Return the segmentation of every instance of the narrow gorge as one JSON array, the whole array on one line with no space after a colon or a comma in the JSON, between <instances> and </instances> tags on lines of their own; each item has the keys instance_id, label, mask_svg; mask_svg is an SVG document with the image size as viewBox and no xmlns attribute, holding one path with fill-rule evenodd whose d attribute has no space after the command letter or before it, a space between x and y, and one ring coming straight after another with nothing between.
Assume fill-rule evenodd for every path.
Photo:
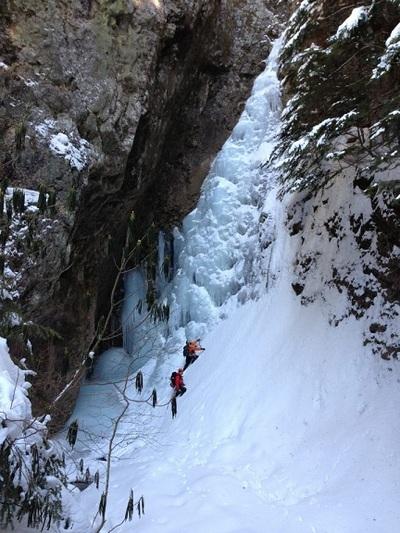
<instances>
[{"instance_id":1,"label":"narrow gorge","mask_svg":"<svg viewBox=\"0 0 400 533\"><path fill-rule=\"evenodd\" d=\"M138 238L145 234L152 223L157 230L172 228L194 206L201 184L217 151L231 130L242 109L255 75L259 72L270 47L270 39L276 37L286 14L286 3L222 2L214 0L170 2L146 1L111 1L89 2L78 0L72 2L4 2L1 8L1 90L0 143L2 187L22 188L54 195L54 208L38 214L30 210L16 221L3 223L4 259L3 290L12 295L12 301L3 298L2 309L3 332L14 329L15 321L22 325L32 322L38 327L28 328L33 357L22 345L18 330L11 345L12 353L26 355L30 368L38 372L42 381L33 390L34 411L40 413L47 409L71 378L94 344L99 322L108 313L110 295L120 258L130 213L135 210ZM65 422L77 393L80 379L64 398L63 407L52 413L56 428Z\"/></svg>"},{"instance_id":2,"label":"narrow gorge","mask_svg":"<svg viewBox=\"0 0 400 533\"><path fill-rule=\"evenodd\" d=\"M47 525L50 531L174 533L394 533L400 526L398 506L400 354L400 0L285 0L70 0L35 1L7 0L0 7L0 190L1 198L0 401L2 424L0 435L0 525L23 533ZM182 348L189 339L199 339L204 352L184 371L185 396L176 396L168 380L183 364Z\"/></svg>"}]
</instances>

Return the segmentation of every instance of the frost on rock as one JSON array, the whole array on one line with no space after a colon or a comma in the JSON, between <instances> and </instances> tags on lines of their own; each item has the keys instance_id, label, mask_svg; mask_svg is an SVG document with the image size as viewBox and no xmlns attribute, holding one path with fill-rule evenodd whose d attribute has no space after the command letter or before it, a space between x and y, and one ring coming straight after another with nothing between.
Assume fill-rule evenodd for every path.
<instances>
[{"instance_id":1,"label":"frost on rock","mask_svg":"<svg viewBox=\"0 0 400 533\"><path fill-rule=\"evenodd\" d=\"M86 140L80 138L76 147L67 135L63 133L59 133L50 137L50 149L57 154L63 156L70 164L72 168L76 168L78 170L82 170L86 164L87 160L87 152L89 144Z\"/></svg>"},{"instance_id":2,"label":"frost on rock","mask_svg":"<svg viewBox=\"0 0 400 533\"><path fill-rule=\"evenodd\" d=\"M71 132L68 134L61 132L54 133L57 127L55 120L47 119L34 127L35 131L42 137L48 141L50 150L56 154L62 157L69 162L70 166L80 171L88 164L91 152L90 144L85 140L80 138L78 134Z\"/></svg>"},{"instance_id":3,"label":"frost on rock","mask_svg":"<svg viewBox=\"0 0 400 533\"><path fill-rule=\"evenodd\" d=\"M27 287L37 283L37 277L36 270L39 263L44 257L48 257L48 251L51 247L50 243L59 238L60 233L61 219L58 215L58 208L49 205L48 199L51 195L41 190L41 194L45 194L47 198L45 207L41 204L39 191L20 187L8 187L0 199L4 203L1 207L3 213L1 263L0 294L0 323L5 336L10 330L14 331L17 325L13 311L23 314L21 307L22 301ZM30 328L29 323L25 322L20 326L25 330L24 337L26 336L26 328Z\"/></svg>"},{"instance_id":4,"label":"frost on rock","mask_svg":"<svg viewBox=\"0 0 400 533\"><path fill-rule=\"evenodd\" d=\"M41 135L43 137L47 137L50 133L51 131L55 129L56 125L56 122L52 119L45 119L43 122L35 126L35 131Z\"/></svg>"},{"instance_id":5,"label":"frost on rock","mask_svg":"<svg viewBox=\"0 0 400 533\"><path fill-rule=\"evenodd\" d=\"M26 210L31 211L37 211L37 204L39 196L39 192L31 189L21 188L8 187L6 191L5 200L12 200L13 194L15 190L22 190L24 194L25 200ZM4 205L3 208L4 210Z\"/></svg>"},{"instance_id":6,"label":"frost on rock","mask_svg":"<svg viewBox=\"0 0 400 533\"><path fill-rule=\"evenodd\" d=\"M350 37L359 26L368 20L369 8L365 6L361 6L353 9L350 15L338 28L336 34L332 37L332 41L346 39Z\"/></svg>"},{"instance_id":7,"label":"frost on rock","mask_svg":"<svg viewBox=\"0 0 400 533\"><path fill-rule=\"evenodd\" d=\"M27 189L8 187L4 196L2 209L5 213L7 203L12 203L13 197L15 191L21 191L24 196L24 203L25 207L23 213L17 213L13 211L9 224L9 231L6 239L3 245L3 251L4 269L0 287L1 298L5 300L18 300L20 295L21 283L24 268L28 268L33 264L33 258L29 255L24 255L22 243L29 237L29 215L38 212L37 206L39 195L38 191ZM24 260L24 267L21 267ZM9 318L12 318L10 314Z\"/></svg>"}]
</instances>

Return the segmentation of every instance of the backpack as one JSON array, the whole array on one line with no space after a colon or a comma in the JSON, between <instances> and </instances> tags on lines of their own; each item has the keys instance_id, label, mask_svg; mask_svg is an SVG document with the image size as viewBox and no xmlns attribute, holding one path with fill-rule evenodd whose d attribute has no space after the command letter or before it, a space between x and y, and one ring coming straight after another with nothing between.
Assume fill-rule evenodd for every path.
<instances>
[{"instance_id":1,"label":"backpack","mask_svg":"<svg viewBox=\"0 0 400 533\"><path fill-rule=\"evenodd\" d=\"M183 355L185 358L189 356L189 349L188 344L185 344L184 348L183 349Z\"/></svg>"},{"instance_id":2,"label":"backpack","mask_svg":"<svg viewBox=\"0 0 400 533\"><path fill-rule=\"evenodd\" d=\"M174 371L174 373L173 371L170 377L170 385L173 389L175 386L175 378L177 374L178 373Z\"/></svg>"}]
</instances>

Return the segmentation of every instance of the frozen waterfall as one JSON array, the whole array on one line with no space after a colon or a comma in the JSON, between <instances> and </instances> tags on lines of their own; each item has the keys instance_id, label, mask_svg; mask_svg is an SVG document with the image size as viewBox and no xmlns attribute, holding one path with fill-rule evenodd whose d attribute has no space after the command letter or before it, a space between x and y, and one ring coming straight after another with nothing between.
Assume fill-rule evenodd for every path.
<instances>
[{"instance_id":1,"label":"frozen waterfall","mask_svg":"<svg viewBox=\"0 0 400 533\"><path fill-rule=\"evenodd\" d=\"M159 270L157 284L160 300L170 305L170 317L166 334L174 334L182 328L180 340L185 336L194 338L203 336L211 325L226 314L222 306L233 296L240 302L246 301L252 292L253 262L258 255L258 227L261 199L270 183L272 174L264 171L262 166L271 154L279 127L281 110L280 89L276 71L280 43L279 39L274 44L264 72L256 79L252 92L238 123L215 160L202 188L197 207L183 220L182 227L174 229L171 255L174 259L172 282L166 282L162 267L166 244L161 234L159 242ZM125 284L126 296L122 319L124 334L124 347L129 354L145 348L143 328L138 328L144 313L137 310L138 301L145 299L146 282L140 270L128 274Z\"/></svg>"},{"instance_id":2,"label":"frozen waterfall","mask_svg":"<svg viewBox=\"0 0 400 533\"><path fill-rule=\"evenodd\" d=\"M146 282L142 271L138 269L126 275L125 286L125 301L122 316L124 335L124 348L112 348L101 355L91 380L82 387L72 419L79 418L82 429L80 448L85 449L95 443L101 448L98 441L108 435L113 417L118 406L118 394L111 382L125 378L127 371L133 373L142 368L146 372L148 386L164 386L166 377L175 364L179 364L183 342L186 337L203 337L212 325L254 294L256 287L255 261L260 257L259 242L259 219L266 191L273 186L274 173L261 168L272 152L280 123L280 89L276 71L280 43L279 39L274 44L265 69L258 77L238 123L215 160L202 188L197 207L185 218L180 229L175 229L172 242L173 250L168 250L169 243L165 242L163 235L159 235L159 254L157 288L160 300L170 305L170 318L168 324L146 320L146 310L139 311L138 303L146 298ZM162 266L166 252L175 257L171 281L166 281Z\"/></svg>"},{"instance_id":3,"label":"frozen waterfall","mask_svg":"<svg viewBox=\"0 0 400 533\"><path fill-rule=\"evenodd\" d=\"M377 359L363 342L364 320L349 317L334 328L330 322L330 310L343 307L343 295L333 290L305 306L293 291L293 268L305 237L314 245L310 230L307 235L291 235L286 226L290 205L300 199L295 193L278 200L274 169L260 167L271 152L279 125L279 87L275 72L278 47L276 43L264 73L256 80L254 89L238 125L216 159L202 189L199 204L174 234L174 275L168 283L160 272L157 287L163 300L171 305L171 318L166 327L155 323L140 330L137 303L146 293L145 281L138 270L126 279L126 293L130 296L123 312L129 349L134 353L113 349L103 355L92 380L82 388L74 417L79 419L81 431L74 453L86 455L85 465L101 473L100 492L92 485L79 496L74 495L73 532L80 533L92 531L92 521L104 483L104 456L112 424L123 408L123 399L114 382L141 367L146 387L141 395L135 391L132 375L128 384L131 402L122 423L118 427L117 444L113 447L107 526L109 531L152 533L174 533L185 530L194 533L356 533L393 533L400 523L398 505L400 457L395 453L400 429L397 415L400 395L398 370L393 363ZM187 336L205 334L203 339L206 350L184 374L188 392L178 400L178 416L171 421L169 376L182 362L182 341ZM132 523L123 521L129 490L146 498L146 515ZM157 387L157 409L139 402L150 395L153 387ZM333 187L325 191L328 204L341 203ZM169 245L160 234L159 268ZM324 267L328 273L332 263L327 252ZM317 288L322 282L317 276L312 281Z\"/></svg>"}]
</instances>

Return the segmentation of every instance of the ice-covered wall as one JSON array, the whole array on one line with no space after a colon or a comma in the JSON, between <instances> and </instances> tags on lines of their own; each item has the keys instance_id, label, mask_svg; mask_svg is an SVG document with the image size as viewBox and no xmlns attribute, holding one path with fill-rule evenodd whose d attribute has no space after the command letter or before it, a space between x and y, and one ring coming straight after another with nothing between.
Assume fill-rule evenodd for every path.
<instances>
[{"instance_id":1,"label":"ice-covered wall","mask_svg":"<svg viewBox=\"0 0 400 533\"><path fill-rule=\"evenodd\" d=\"M271 175L263 170L262 165L268 158L273 148L278 130L281 107L279 83L277 77L277 60L280 44L279 39L274 45L264 71L257 79L243 113L231 136L225 144L213 163L211 170L202 187L200 198L196 208L185 218L180 228L175 228L173 235L173 281L167 282L162 271L165 243L161 234L159 245L159 266L158 281L159 301L170 305L169 334L184 326L186 337L198 337L204 335L209 326L221 318L220 308L232 295L240 302L247 301L252 291L253 261L257 255L260 202ZM139 312L137 308L138 301L145 298L146 282L141 271L134 271L126 277L126 299L122 320L124 328L126 349L130 352L137 350L137 343L143 336L143 330L136 325L144 318L146 311Z\"/></svg>"}]
</instances>

